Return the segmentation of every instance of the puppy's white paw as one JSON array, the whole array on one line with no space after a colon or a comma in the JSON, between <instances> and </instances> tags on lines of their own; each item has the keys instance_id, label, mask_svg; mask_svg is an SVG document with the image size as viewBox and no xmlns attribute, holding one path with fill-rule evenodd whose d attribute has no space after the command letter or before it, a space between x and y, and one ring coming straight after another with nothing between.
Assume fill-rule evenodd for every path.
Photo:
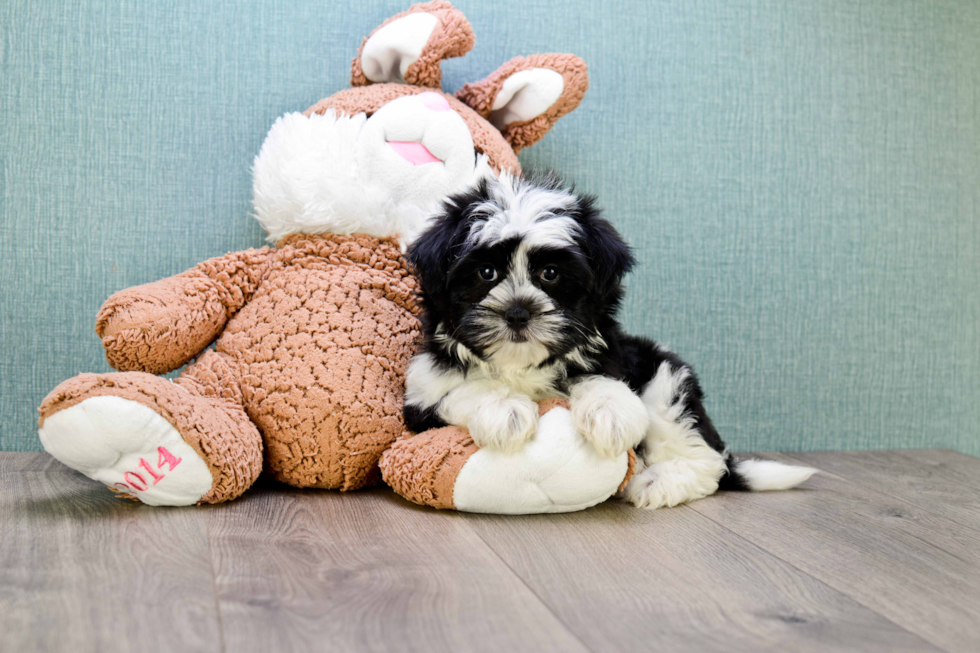
<instances>
[{"instance_id":1,"label":"puppy's white paw","mask_svg":"<svg viewBox=\"0 0 980 653\"><path fill-rule=\"evenodd\" d=\"M677 458L653 464L634 476L622 492L622 497L637 507L651 509L676 506L709 496L717 491L720 476L724 468L710 462Z\"/></svg>"},{"instance_id":2,"label":"puppy's white paw","mask_svg":"<svg viewBox=\"0 0 980 653\"><path fill-rule=\"evenodd\" d=\"M518 451L535 433L538 420L538 407L530 398L523 394L510 392L505 389L499 389L485 395L479 403L467 424L470 434L477 446L507 453Z\"/></svg>"},{"instance_id":3,"label":"puppy's white paw","mask_svg":"<svg viewBox=\"0 0 980 653\"><path fill-rule=\"evenodd\" d=\"M649 428L650 420L646 407L641 400L625 383L604 377L596 376L575 385L571 392L571 404L573 421L585 438L593 444L599 454L608 457L616 457L640 443Z\"/></svg>"}]
</instances>

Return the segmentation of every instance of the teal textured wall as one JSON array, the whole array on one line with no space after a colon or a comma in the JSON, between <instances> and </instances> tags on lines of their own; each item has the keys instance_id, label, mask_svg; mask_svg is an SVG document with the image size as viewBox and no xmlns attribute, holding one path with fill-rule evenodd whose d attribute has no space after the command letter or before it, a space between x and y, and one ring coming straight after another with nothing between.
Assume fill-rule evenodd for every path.
<instances>
[{"instance_id":1,"label":"teal textured wall","mask_svg":"<svg viewBox=\"0 0 980 653\"><path fill-rule=\"evenodd\" d=\"M795 450L896 447L950 447L980 455L980 3L975 0L906 2L894 0L735 0L616 3L458 0L477 30L476 50L444 65L447 90L484 76L511 56L539 51L575 51L589 62L593 85L582 106L521 158L527 166L552 166L595 194L637 250L642 265L632 278L625 313L629 328L664 340L698 367L719 427L736 450ZM346 87L350 60L364 35L407 2L302 0L265 2L6 0L0 4L0 391L0 450L38 450L34 408L56 383L81 371L108 371L92 322L99 305L113 291L180 272L207 257L262 244L262 232L249 217L250 163L273 119Z\"/></svg>"}]
</instances>

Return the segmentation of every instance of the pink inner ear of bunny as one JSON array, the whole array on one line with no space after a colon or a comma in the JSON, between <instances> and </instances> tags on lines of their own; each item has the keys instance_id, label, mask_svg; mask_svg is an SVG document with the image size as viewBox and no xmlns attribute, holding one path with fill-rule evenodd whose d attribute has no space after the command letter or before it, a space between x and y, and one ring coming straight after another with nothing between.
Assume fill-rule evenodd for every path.
<instances>
[{"instance_id":1,"label":"pink inner ear of bunny","mask_svg":"<svg viewBox=\"0 0 980 653\"><path fill-rule=\"evenodd\" d=\"M441 88L441 60L463 56L474 47L475 37L471 25L462 13L445 0L435 0L414 5L407 10L386 20L364 39L352 64L351 85L355 87L373 84L363 72L361 59L365 45L376 32L390 23L413 13L424 12L436 17L437 23L418 59L409 66L405 74L406 83L412 85Z\"/></svg>"},{"instance_id":2,"label":"pink inner ear of bunny","mask_svg":"<svg viewBox=\"0 0 980 653\"><path fill-rule=\"evenodd\" d=\"M543 113L529 120L509 123L500 131L516 152L537 142L549 131L556 121L574 109L580 104L589 85L587 67L581 58L571 54L550 53L513 58L483 80L467 84L457 91L456 96L483 117L489 119L496 98L506 80L511 76L519 72L536 68L550 69L561 74L563 79L563 89L557 100Z\"/></svg>"},{"instance_id":3,"label":"pink inner ear of bunny","mask_svg":"<svg viewBox=\"0 0 980 653\"><path fill-rule=\"evenodd\" d=\"M468 106L453 96L421 86L412 86L395 83L386 84L374 84L345 90L321 100L303 112L306 116L325 113L328 109L333 109L339 114L351 116L364 113L369 116L391 101L407 95L415 95L423 93L439 93L444 97L450 108L460 115L469 128L476 150L487 155L491 168L498 173L507 169L513 174L520 174L521 170L520 163L513 149L497 129Z\"/></svg>"}]
</instances>

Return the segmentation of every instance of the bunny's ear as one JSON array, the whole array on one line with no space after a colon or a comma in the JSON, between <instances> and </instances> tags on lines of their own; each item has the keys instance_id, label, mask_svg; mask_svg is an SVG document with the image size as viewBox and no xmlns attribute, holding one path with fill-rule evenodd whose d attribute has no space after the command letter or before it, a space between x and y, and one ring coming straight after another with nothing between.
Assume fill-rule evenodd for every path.
<instances>
[{"instance_id":1,"label":"bunny's ear","mask_svg":"<svg viewBox=\"0 0 980 653\"><path fill-rule=\"evenodd\" d=\"M552 53L513 58L484 80L466 85L456 93L456 97L468 105L498 128L516 152L533 144L544 136L557 120L577 107L588 87L587 67L583 60L573 55Z\"/></svg>"},{"instance_id":2,"label":"bunny's ear","mask_svg":"<svg viewBox=\"0 0 980 653\"><path fill-rule=\"evenodd\" d=\"M461 13L445 0L435 0L414 5L407 11L390 18L364 39L357 57L353 60L351 86L363 86L373 83L398 83L441 88L441 72L440 63L443 59L462 56L473 48L475 40L471 25Z\"/></svg>"}]
</instances>

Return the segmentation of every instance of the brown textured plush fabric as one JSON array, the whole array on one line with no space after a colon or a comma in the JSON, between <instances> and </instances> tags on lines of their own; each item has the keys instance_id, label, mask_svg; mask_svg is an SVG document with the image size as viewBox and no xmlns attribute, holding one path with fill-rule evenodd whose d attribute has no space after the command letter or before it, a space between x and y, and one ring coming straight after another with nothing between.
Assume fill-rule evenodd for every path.
<instances>
[{"instance_id":1,"label":"brown textured plush fabric","mask_svg":"<svg viewBox=\"0 0 980 653\"><path fill-rule=\"evenodd\" d=\"M419 337L417 286L396 241L363 236L303 235L286 236L277 247L234 253L204 262L190 271L147 285L123 290L109 298L100 314L97 328L111 363L121 369L164 372L185 363L220 334L213 351L201 355L174 384L146 373L82 375L57 386L41 407L42 418L91 396L111 394L146 404L170 422L211 466L216 486L202 501L221 501L238 495L255 479L262 461L260 434L265 443L265 467L275 478L295 486L352 490L378 480L377 462L382 452L405 429L401 413L404 374Z\"/></svg>"},{"instance_id":2,"label":"brown textured plush fabric","mask_svg":"<svg viewBox=\"0 0 980 653\"><path fill-rule=\"evenodd\" d=\"M361 54L368 39L384 26L407 15L418 12L424 12L434 15L438 21L418 59L409 66L405 74L406 84L436 88L441 87L441 69L440 64L443 59L463 56L473 48L475 40L472 28L465 16L445 0L435 0L430 2L413 5L410 9L386 20L367 37L365 37L352 64L351 87L367 86L372 83L363 73L361 62Z\"/></svg>"},{"instance_id":3,"label":"brown textured plush fabric","mask_svg":"<svg viewBox=\"0 0 980 653\"><path fill-rule=\"evenodd\" d=\"M416 297L417 285L396 242L365 237L291 235L279 243L271 269L248 304L229 323L215 350L229 353L239 361L246 409L265 438L267 469L279 480L295 486L352 490L378 480L376 465L381 454L405 428L401 412L405 370L420 338Z\"/></svg>"},{"instance_id":4,"label":"brown textured plush fabric","mask_svg":"<svg viewBox=\"0 0 980 653\"><path fill-rule=\"evenodd\" d=\"M567 409L565 410L570 410L570 404L568 400L563 398L550 398L538 402L539 412L539 417L541 417L554 408L559 407Z\"/></svg>"},{"instance_id":5,"label":"brown textured plush fabric","mask_svg":"<svg viewBox=\"0 0 980 653\"><path fill-rule=\"evenodd\" d=\"M455 94L458 98L471 107L483 118L489 119L494 101L507 78L518 72L535 68L544 68L554 70L562 75L564 82L563 90L557 101L542 114L528 121L511 123L502 130L503 136L516 152L537 142L550 130L557 120L576 108L582 100L589 85L586 63L580 58L571 54L550 53L513 58L483 80L465 85Z\"/></svg>"},{"instance_id":6,"label":"brown textured plush fabric","mask_svg":"<svg viewBox=\"0 0 980 653\"><path fill-rule=\"evenodd\" d=\"M348 115L363 113L369 116L391 101L407 95L414 95L426 92L439 92L447 101L453 110L461 116L470 130L476 151L487 155L491 167L497 172L508 170L515 175L521 173L521 167L515 152L497 129L472 109L454 96L432 88L393 83L387 83L346 89L319 101L305 111L303 115L322 114L329 109Z\"/></svg>"},{"instance_id":7,"label":"brown textured plush fabric","mask_svg":"<svg viewBox=\"0 0 980 653\"><path fill-rule=\"evenodd\" d=\"M622 492L628 483L634 476L636 463L636 457L635 450L631 449L628 452L628 469L623 481L617 489L617 492Z\"/></svg>"},{"instance_id":8,"label":"brown textured plush fabric","mask_svg":"<svg viewBox=\"0 0 980 653\"><path fill-rule=\"evenodd\" d=\"M454 509L453 495L456 478L465 463L478 449L465 427L448 426L401 439L395 443L381 456L380 467L384 481L398 494L415 503L441 509Z\"/></svg>"},{"instance_id":9,"label":"brown textured plush fabric","mask_svg":"<svg viewBox=\"0 0 980 653\"><path fill-rule=\"evenodd\" d=\"M101 307L96 319L96 332L102 341L110 366L121 371L142 371L155 374L164 373L184 365L217 337L230 317L248 301L271 260L272 249L265 248L258 250L252 249L209 260L179 275L144 285L127 288L112 295Z\"/></svg>"}]
</instances>

